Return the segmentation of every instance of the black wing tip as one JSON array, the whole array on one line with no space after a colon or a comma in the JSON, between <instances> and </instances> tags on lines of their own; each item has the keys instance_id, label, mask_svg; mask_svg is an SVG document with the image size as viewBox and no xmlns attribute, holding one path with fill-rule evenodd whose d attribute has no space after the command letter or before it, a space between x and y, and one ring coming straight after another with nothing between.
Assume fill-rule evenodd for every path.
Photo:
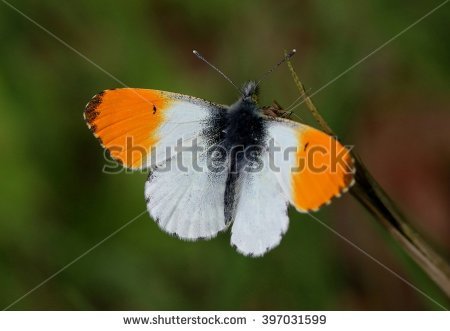
<instances>
[{"instance_id":1,"label":"black wing tip","mask_svg":"<svg viewBox=\"0 0 450 331\"><path fill-rule=\"evenodd\" d=\"M99 106L102 102L103 97L106 91L102 91L94 96L87 104L84 111L83 115L86 122L90 128L93 122L98 116L100 114L98 110L97 110Z\"/></svg>"}]
</instances>

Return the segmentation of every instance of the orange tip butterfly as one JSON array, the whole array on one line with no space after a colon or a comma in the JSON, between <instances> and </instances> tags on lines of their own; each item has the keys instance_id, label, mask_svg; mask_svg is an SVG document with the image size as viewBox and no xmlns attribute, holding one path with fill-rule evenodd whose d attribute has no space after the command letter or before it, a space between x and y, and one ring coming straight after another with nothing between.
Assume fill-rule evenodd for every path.
<instances>
[{"instance_id":1,"label":"orange tip butterfly","mask_svg":"<svg viewBox=\"0 0 450 331\"><path fill-rule=\"evenodd\" d=\"M334 138L312 127L284 118L282 110L276 106L260 107L257 102L259 80L247 82L240 91L241 95L238 101L230 106L221 105L191 96L151 89L122 88L103 91L92 98L85 108L84 118L91 131L113 158L127 168L136 169L150 169L151 173L145 185L145 195L148 211L161 229L182 239L189 240L208 239L231 227L231 243L240 253L250 256L261 256L278 245L288 226L287 208L290 203L301 213L315 211L348 190L354 181L354 163L349 150ZM223 73L194 51L196 55L215 69L234 85ZM295 49L283 59L277 66L294 54Z\"/></svg>"}]
</instances>

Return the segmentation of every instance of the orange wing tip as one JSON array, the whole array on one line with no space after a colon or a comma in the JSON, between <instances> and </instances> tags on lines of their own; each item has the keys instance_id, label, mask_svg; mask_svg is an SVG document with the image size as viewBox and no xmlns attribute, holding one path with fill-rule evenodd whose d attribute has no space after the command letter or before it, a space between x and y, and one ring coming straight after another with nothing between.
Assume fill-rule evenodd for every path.
<instances>
[{"instance_id":1,"label":"orange wing tip","mask_svg":"<svg viewBox=\"0 0 450 331\"><path fill-rule=\"evenodd\" d=\"M296 207L296 209L300 212L305 213L314 212L318 212L322 207L331 205L332 202L337 199L342 197L342 195L343 195L349 191L351 187L355 184L355 180L353 177L352 179L348 185L349 186L342 187L339 191L338 193L333 196L328 200L319 206L315 208L307 209L300 209Z\"/></svg>"},{"instance_id":2,"label":"orange wing tip","mask_svg":"<svg viewBox=\"0 0 450 331\"><path fill-rule=\"evenodd\" d=\"M351 187L355 184L355 180L353 177L352 179L347 186L343 187L340 188L339 192L329 199L329 200L325 202L325 205L330 205L333 200L339 198L343 195L348 192ZM319 210L323 205L318 208Z\"/></svg>"},{"instance_id":3,"label":"orange wing tip","mask_svg":"<svg viewBox=\"0 0 450 331\"><path fill-rule=\"evenodd\" d=\"M303 167L300 172L292 173L293 202L296 208L300 212L315 212L325 205L329 205L334 199L343 196L355 182L354 175L356 171L354 159L350 156L350 150L345 147L332 137L313 128L301 131L298 136L299 144L302 148L297 151L297 157L299 162L310 166ZM316 166L318 161L321 166L326 166L325 170L320 171ZM312 147L322 152L316 154L313 153ZM337 155L342 155L342 159L338 162ZM337 167L340 163L341 167Z\"/></svg>"},{"instance_id":4,"label":"orange wing tip","mask_svg":"<svg viewBox=\"0 0 450 331\"><path fill-rule=\"evenodd\" d=\"M355 179L354 176L356 172L356 168L352 165L354 165L354 160L355 159L351 158L351 165L353 166L350 171L350 174L345 175L345 177L344 181L345 185L339 188L339 191L327 201L316 209L316 210L313 211L318 211L319 209L325 205L329 205L333 202L332 201L338 198L342 197L343 194L347 193L350 189L355 183Z\"/></svg>"},{"instance_id":5,"label":"orange wing tip","mask_svg":"<svg viewBox=\"0 0 450 331\"><path fill-rule=\"evenodd\" d=\"M133 169L140 169L145 163L152 147L159 142L158 130L166 120L165 112L170 106L172 99L160 91L146 89L120 88L105 90L96 95L87 103L83 115L88 128L99 141L102 147L108 150L111 157L124 166Z\"/></svg>"}]
</instances>

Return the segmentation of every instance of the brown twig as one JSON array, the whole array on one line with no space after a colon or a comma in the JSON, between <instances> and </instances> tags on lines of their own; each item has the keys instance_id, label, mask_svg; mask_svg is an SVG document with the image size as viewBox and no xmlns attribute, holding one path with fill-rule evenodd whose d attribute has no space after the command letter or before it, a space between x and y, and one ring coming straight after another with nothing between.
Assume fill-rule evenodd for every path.
<instances>
[{"instance_id":1,"label":"brown twig","mask_svg":"<svg viewBox=\"0 0 450 331\"><path fill-rule=\"evenodd\" d=\"M450 265L420 237L407 220L403 214L401 214L395 204L383 190L371 175L358 155L353 150L352 152L355 162L356 171L355 178L355 185L350 189L350 193L373 215L375 219L385 227L390 235L398 242L409 255L430 277L442 290L450 298ZM300 94L304 96L304 103L315 119L324 131L329 134L335 136L331 128L320 114L307 93L303 85L299 79L289 59L287 63Z\"/></svg>"}]
</instances>

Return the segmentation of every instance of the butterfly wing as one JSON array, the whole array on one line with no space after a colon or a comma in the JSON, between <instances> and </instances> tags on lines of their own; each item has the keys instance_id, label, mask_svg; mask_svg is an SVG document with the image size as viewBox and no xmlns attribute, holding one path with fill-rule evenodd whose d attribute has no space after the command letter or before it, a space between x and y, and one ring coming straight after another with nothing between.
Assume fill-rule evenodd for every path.
<instances>
[{"instance_id":1,"label":"butterfly wing","mask_svg":"<svg viewBox=\"0 0 450 331\"><path fill-rule=\"evenodd\" d=\"M240 187L235 216L232 227L231 244L242 254L256 257L262 255L279 244L283 235L287 230L289 221L287 213L287 209L289 200L284 194L270 166L269 157L269 153L265 152L260 158L260 164L261 168L257 171L248 171L244 170L240 177L239 183Z\"/></svg>"},{"instance_id":2,"label":"butterfly wing","mask_svg":"<svg viewBox=\"0 0 450 331\"><path fill-rule=\"evenodd\" d=\"M145 193L148 209L151 216L164 231L186 240L206 239L213 237L219 232L226 228L224 213L224 198L226 175L226 171L215 171L207 165L208 158L206 150L198 153L186 150L178 154L166 162L165 167L159 167L153 171L146 183ZM199 137L199 146L209 146L205 138Z\"/></svg>"},{"instance_id":3,"label":"butterfly wing","mask_svg":"<svg viewBox=\"0 0 450 331\"><path fill-rule=\"evenodd\" d=\"M266 117L267 136L264 151L260 157L262 168L258 171L244 171L240 176L236 210L232 227L231 243L237 250L245 255L260 256L279 244L283 234L287 231L288 225L287 207L289 202L300 212L306 212L315 211L321 206L330 202L333 197L337 197L353 183L353 161L347 148L343 146L334 138L320 131L300 123L271 117Z\"/></svg>"},{"instance_id":4,"label":"butterfly wing","mask_svg":"<svg viewBox=\"0 0 450 331\"><path fill-rule=\"evenodd\" d=\"M126 88L122 89L107 90L95 96L88 104L84 113L85 120L93 133L110 153L112 157L128 168L136 169L149 167L153 170L145 186L145 194L149 213L163 230L188 240L212 237L225 227L223 207L223 198L226 177L208 170L206 163L206 155L208 148L220 140L225 107L201 99L179 94L155 90Z\"/></svg>"},{"instance_id":5,"label":"butterfly wing","mask_svg":"<svg viewBox=\"0 0 450 331\"><path fill-rule=\"evenodd\" d=\"M120 88L120 89L106 90L94 96L85 108L84 117L89 128L98 139L103 147L107 149L112 157L128 168L135 169L152 167L172 157L175 153L177 144L191 140L198 136L207 124L211 117L224 110L224 107L201 99L174 93L156 90L128 88Z\"/></svg>"},{"instance_id":6,"label":"butterfly wing","mask_svg":"<svg viewBox=\"0 0 450 331\"><path fill-rule=\"evenodd\" d=\"M288 120L281 119L267 118L269 139L273 140L273 147L282 151L273 153L275 166L279 167L279 171L275 171L279 183L290 202L300 212L317 211L322 205L330 203L334 197L338 197L354 183L354 163L349 150L337 140L323 132L303 124Z\"/></svg>"}]
</instances>

